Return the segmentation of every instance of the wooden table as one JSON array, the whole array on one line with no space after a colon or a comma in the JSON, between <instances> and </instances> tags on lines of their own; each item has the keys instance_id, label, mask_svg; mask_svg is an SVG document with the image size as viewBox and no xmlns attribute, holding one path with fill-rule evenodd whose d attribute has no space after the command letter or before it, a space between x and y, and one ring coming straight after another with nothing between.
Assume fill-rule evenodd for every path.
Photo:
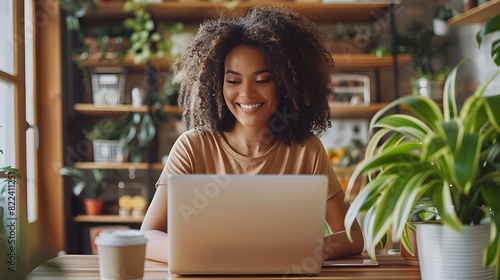
<instances>
[{"instance_id":1,"label":"wooden table","mask_svg":"<svg viewBox=\"0 0 500 280\"><path fill-rule=\"evenodd\" d=\"M320 274L312 277L301 276L293 277L286 277L289 279L355 279L381 279L385 280L396 279L420 279L419 267L406 265L403 263L403 259L398 255L381 255L377 257L380 264L378 267L338 267L324 268ZM86 280L99 279L99 267L97 255L63 255L48 261L48 263L57 265L62 271L56 271L48 265L44 264L32 271L27 279L44 279L48 280L61 279L84 279ZM145 264L145 269L144 280L159 279L211 279L282 279L282 275L270 276L243 276L239 277L231 276L207 276L179 277L168 273L166 264L147 260Z\"/></svg>"}]
</instances>

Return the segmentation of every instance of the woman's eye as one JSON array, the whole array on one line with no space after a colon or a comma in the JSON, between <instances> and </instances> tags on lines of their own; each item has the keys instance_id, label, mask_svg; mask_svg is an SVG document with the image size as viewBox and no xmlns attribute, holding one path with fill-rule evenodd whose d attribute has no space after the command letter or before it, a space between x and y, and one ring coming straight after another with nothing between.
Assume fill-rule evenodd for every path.
<instances>
[{"instance_id":1,"label":"woman's eye","mask_svg":"<svg viewBox=\"0 0 500 280\"><path fill-rule=\"evenodd\" d=\"M269 82L269 80L267 79L259 79L261 80L257 80L256 82L261 84Z\"/></svg>"},{"instance_id":2,"label":"woman's eye","mask_svg":"<svg viewBox=\"0 0 500 280\"><path fill-rule=\"evenodd\" d=\"M236 84L239 82L235 80L226 80L226 83L231 84Z\"/></svg>"}]
</instances>

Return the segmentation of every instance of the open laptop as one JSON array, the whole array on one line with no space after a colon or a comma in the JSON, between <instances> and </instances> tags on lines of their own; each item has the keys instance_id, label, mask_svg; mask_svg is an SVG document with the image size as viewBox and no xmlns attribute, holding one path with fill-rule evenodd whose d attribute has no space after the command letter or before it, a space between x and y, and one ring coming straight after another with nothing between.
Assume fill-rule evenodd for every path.
<instances>
[{"instance_id":1,"label":"open laptop","mask_svg":"<svg viewBox=\"0 0 500 280\"><path fill-rule=\"evenodd\" d=\"M171 274L277 274L284 275L317 274L321 271L325 213L328 178L322 175L172 175L168 180L168 269Z\"/></svg>"}]
</instances>

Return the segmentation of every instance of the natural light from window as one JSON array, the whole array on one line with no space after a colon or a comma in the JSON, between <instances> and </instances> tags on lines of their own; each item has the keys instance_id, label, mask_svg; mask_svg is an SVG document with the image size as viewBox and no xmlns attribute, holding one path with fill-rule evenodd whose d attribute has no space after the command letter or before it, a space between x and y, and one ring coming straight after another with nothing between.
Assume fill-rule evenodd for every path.
<instances>
[{"instance_id":1,"label":"natural light from window","mask_svg":"<svg viewBox=\"0 0 500 280\"><path fill-rule=\"evenodd\" d=\"M27 216L28 222L32 222L37 219L37 215L36 211L37 207L37 201L36 197L37 193L35 177L36 179L36 152L38 143L38 131L35 118L34 93L34 67L33 63L34 59L33 49L34 39L34 32L35 28L33 18L33 0L25 0L25 52L25 77L26 83L25 87L26 105L26 120L28 127L26 131L26 166L27 202Z\"/></svg>"},{"instance_id":2,"label":"natural light from window","mask_svg":"<svg viewBox=\"0 0 500 280\"><path fill-rule=\"evenodd\" d=\"M16 166L15 149L15 133L13 120L12 116L14 115L14 89L13 85L4 81L0 79L0 148L3 152L3 155L0 155L0 166Z\"/></svg>"},{"instance_id":3,"label":"natural light from window","mask_svg":"<svg viewBox=\"0 0 500 280\"><path fill-rule=\"evenodd\" d=\"M13 42L12 37L14 33L13 30L13 17L14 13L13 8L13 0L0 0L0 41L0 70L10 74L14 74L14 53Z\"/></svg>"}]
</instances>

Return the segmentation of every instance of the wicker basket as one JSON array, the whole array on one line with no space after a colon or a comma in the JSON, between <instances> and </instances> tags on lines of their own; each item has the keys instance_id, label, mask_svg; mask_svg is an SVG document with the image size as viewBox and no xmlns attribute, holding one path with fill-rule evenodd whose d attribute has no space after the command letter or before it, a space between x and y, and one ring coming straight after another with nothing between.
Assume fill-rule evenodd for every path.
<instances>
[{"instance_id":1,"label":"wicker basket","mask_svg":"<svg viewBox=\"0 0 500 280\"><path fill-rule=\"evenodd\" d=\"M126 70L122 67L96 67L91 70L92 84L93 102L94 106L98 107L109 106L114 106L119 105L123 103Z\"/></svg>"},{"instance_id":2,"label":"wicker basket","mask_svg":"<svg viewBox=\"0 0 500 280\"><path fill-rule=\"evenodd\" d=\"M123 162L127 160L128 156L128 151L125 142L120 140L93 140L93 146L94 162Z\"/></svg>"}]
</instances>

